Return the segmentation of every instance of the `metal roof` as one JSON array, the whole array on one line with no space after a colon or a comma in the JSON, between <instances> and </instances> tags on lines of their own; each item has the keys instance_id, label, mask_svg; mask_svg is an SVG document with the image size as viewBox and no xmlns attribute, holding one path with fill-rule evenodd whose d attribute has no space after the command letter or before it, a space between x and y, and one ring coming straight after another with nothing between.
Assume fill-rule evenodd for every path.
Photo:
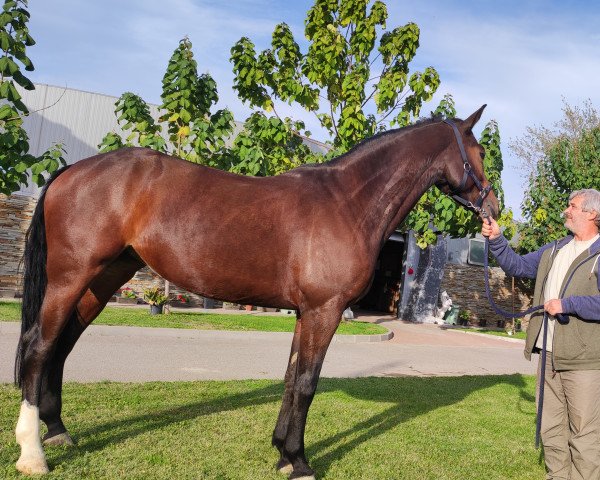
<instances>
[{"instance_id":1,"label":"metal roof","mask_svg":"<svg viewBox=\"0 0 600 480\"><path fill-rule=\"evenodd\" d=\"M98 154L98 146L108 132L124 133L117 122L114 110L118 98L112 96L45 84L35 84L35 91L19 90L30 113L24 120L24 127L30 138L30 153L36 156L40 155L55 143L62 143L66 151L65 158L68 164L72 164L80 160ZM325 152L329 149L327 145L311 139L304 139L312 151ZM33 184L17 193L38 196L40 189ZM158 105L149 104L150 113L156 120L160 114ZM236 121L236 130L242 130L242 124Z\"/></svg>"}]
</instances>

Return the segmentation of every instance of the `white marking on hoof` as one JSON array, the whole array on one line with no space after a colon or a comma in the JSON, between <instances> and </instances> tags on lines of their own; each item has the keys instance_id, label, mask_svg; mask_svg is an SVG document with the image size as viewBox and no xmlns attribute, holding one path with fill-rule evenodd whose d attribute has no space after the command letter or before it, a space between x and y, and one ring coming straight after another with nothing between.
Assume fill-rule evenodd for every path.
<instances>
[{"instance_id":1,"label":"white marking on hoof","mask_svg":"<svg viewBox=\"0 0 600 480\"><path fill-rule=\"evenodd\" d=\"M40 475L49 473L49 469L45 460L37 458L34 459L24 458L22 454L16 464L16 469L21 473L25 475Z\"/></svg>"},{"instance_id":2,"label":"white marking on hoof","mask_svg":"<svg viewBox=\"0 0 600 480\"><path fill-rule=\"evenodd\" d=\"M74 446L75 444L68 432L64 432L62 433L46 439L43 442L44 445L53 446Z\"/></svg>"},{"instance_id":3,"label":"white marking on hoof","mask_svg":"<svg viewBox=\"0 0 600 480\"><path fill-rule=\"evenodd\" d=\"M278 472L284 475L290 475L293 471L293 465L290 463L289 463L284 466L280 468L279 468Z\"/></svg>"},{"instance_id":4,"label":"white marking on hoof","mask_svg":"<svg viewBox=\"0 0 600 480\"><path fill-rule=\"evenodd\" d=\"M49 472L44 453L40 439L40 432L39 409L31 405L27 401L23 401L21 405L21 409L15 432L17 442L21 447L21 454L16 466L17 470L26 475L39 474L45 474Z\"/></svg>"},{"instance_id":5,"label":"white marking on hoof","mask_svg":"<svg viewBox=\"0 0 600 480\"><path fill-rule=\"evenodd\" d=\"M307 476L297 477L292 480L316 480L314 475L309 475L311 476Z\"/></svg>"}]
</instances>

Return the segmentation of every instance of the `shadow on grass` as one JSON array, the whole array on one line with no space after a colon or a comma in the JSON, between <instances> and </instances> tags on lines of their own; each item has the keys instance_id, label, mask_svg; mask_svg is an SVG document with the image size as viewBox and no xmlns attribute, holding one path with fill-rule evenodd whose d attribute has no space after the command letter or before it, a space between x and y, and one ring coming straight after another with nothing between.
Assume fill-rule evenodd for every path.
<instances>
[{"instance_id":1,"label":"shadow on grass","mask_svg":"<svg viewBox=\"0 0 600 480\"><path fill-rule=\"evenodd\" d=\"M324 379L320 392L331 392L341 390L357 399L394 403L390 408L354 425L346 430L319 442L307 446L307 454L313 468L322 474L328 471L332 463L342 458L364 442L381 435L402 423L439 408L458 403L477 390L487 389L499 384L509 384L519 389L520 409L527 414L533 411L529 408L526 413L522 405L534 401L534 397L526 391L526 384L522 375L487 376L435 377L423 378L417 377L387 378L383 379L374 377L353 380L337 379Z\"/></svg>"},{"instance_id":2,"label":"shadow on grass","mask_svg":"<svg viewBox=\"0 0 600 480\"><path fill-rule=\"evenodd\" d=\"M86 452L101 450L110 444L117 443L148 432L159 430L172 424L178 423L217 413L232 411L246 407L278 402L282 398L284 387L283 382L250 391L210 400L191 403L172 408L157 410L151 413L133 416L125 419L121 419L99 423L94 427L74 432L76 438L86 439L86 444L75 449L68 449L60 456L55 459L59 463Z\"/></svg>"},{"instance_id":3,"label":"shadow on grass","mask_svg":"<svg viewBox=\"0 0 600 480\"><path fill-rule=\"evenodd\" d=\"M337 461L365 442L384 434L400 424L439 408L460 402L475 391L487 389L499 384L512 385L520 391L520 411L534 416L531 407L526 409L524 405L534 401L532 395L527 392L525 379L519 374L498 376L432 377L426 378L413 377L393 378L370 377L355 379L321 379L315 401L319 403L319 394L341 391L356 399L394 404L389 408L355 424L351 427L316 443L307 445L307 455L312 466L322 475L329 470L333 462ZM61 463L85 453L101 450L111 444L127 440L138 435L161 429L169 425L217 413L232 411L246 407L273 403L278 406L283 393L283 382L231 395L182 405L174 408L158 409L151 413L115 420L99 421L94 427L74 432L77 438L85 439L85 445L73 450L66 450L51 463ZM265 442L270 442L270 438L265 438ZM277 457L274 451L273 460ZM276 420L274 415L273 426Z\"/></svg>"}]
</instances>

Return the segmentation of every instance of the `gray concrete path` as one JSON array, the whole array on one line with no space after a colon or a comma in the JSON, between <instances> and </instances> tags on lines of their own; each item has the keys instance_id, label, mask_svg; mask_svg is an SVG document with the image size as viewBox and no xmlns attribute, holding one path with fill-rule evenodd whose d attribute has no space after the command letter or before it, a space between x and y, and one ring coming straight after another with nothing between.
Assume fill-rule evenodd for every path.
<instances>
[{"instance_id":1,"label":"gray concrete path","mask_svg":"<svg viewBox=\"0 0 600 480\"><path fill-rule=\"evenodd\" d=\"M135 382L185 380L283 378L293 334L283 333L243 332L100 326L91 325L85 332L68 359L65 370L65 381L93 382L106 380ZM523 359L523 341L496 338L488 335L463 333L435 325L413 324L396 320L390 316L364 315L358 319L381 324L393 331L394 337L389 341L362 343L350 343L348 338L335 338L329 349L321 374L326 377L397 376L441 376L503 374L535 374L535 364ZM20 327L18 323L0 322L0 382L11 382L13 377L14 354Z\"/></svg>"}]
</instances>

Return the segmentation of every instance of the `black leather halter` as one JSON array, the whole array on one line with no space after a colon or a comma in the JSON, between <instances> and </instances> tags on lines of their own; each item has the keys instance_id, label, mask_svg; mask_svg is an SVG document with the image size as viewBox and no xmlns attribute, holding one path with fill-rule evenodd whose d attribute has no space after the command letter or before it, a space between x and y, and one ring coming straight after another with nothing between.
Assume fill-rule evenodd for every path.
<instances>
[{"instance_id":1,"label":"black leather halter","mask_svg":"<svg viewBox=\"0 0 600 480\"><path fill-rule=\"evenodd\" d=\"M482 212L485 217L489 213L484 210L482 206L485 199L488 195L492 188L491 185L484 187L482 183L473 172L472 166L469 161L465 150L461 135L457 127L452 120L445 119L444 122L452 127L459 147L464 167L464 172L463 177L459 186L455 188L451 189L451 195L454 200L468 208L475 210L478 213ZM475 203L466 200L459 196L459 194L465 191L466 183L470 177L477 188L478 188L480 193Z\"/></svg>"}]
</instances>

